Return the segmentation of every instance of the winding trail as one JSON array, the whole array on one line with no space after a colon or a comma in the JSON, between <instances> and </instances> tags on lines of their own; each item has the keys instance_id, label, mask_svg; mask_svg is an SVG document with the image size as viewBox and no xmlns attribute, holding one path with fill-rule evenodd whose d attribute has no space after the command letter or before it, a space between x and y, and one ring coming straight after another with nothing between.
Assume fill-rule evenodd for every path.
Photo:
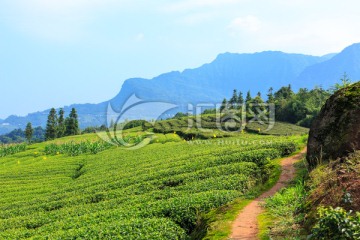
<instances>
[{"instance_id":1,"label":"winding trail","mask_svg":"<svg viewBox=\"0 0 360 240\"><path fill-rule=\"evenodd\" d=\"M243 209L239 214L233 224L232 228L232 232L229 239L234 240L251 240L258 239L257 235L259 231L257 217L261 214L263 210L260 204L264 202L264 199L273 195L282 188L285 187L288 182L294 178L295 174L295 170L294 163L302 158L306 152L306 148L299 153L293 156L283 159L280 164L282 168L282 172L278 181L271 189L264 193L254 200Z\"/></svg>"}]
</instances>

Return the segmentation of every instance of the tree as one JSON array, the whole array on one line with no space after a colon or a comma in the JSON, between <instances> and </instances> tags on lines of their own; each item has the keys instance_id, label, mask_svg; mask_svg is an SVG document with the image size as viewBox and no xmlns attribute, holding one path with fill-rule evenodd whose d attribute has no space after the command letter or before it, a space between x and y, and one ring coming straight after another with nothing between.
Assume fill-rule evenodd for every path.
<instances>
[{"instance_id":1,"label":"tree","mask_svg":"<svg viewBox=\"0 0 360 240\"><path fill-rule=\"evenodd\" d=\"M268 98L267 103L274 103L274 100L273 89L271 86L270 89L269 88L267 96Z\"/></svg>"},{"instance_id":2,"label":"tree","mask_svg":"<svg viewBox=\"0 0 360 240\"><path fill-rule=\"evenodd\" d=\"M250 103L252 99L250 91L247 92L246 101L245 99L246 104Z\"/></svg>"},{"instance_id":3,"label":"tree","mask_svg":"<svg viewBox=\"0 0 360 240\"><path fill-rule=\"evenodd\" d=\"M261 92L259 92L258 91L257 96L261 98Z\"/></svg>"},{"instance_id":4,"label":"tree","mask_svg":"<svg viewBox=\"0 0 360 240\"><path fill-rule=\"evenodd\" d=\"M343 75L340 79L341 82L340 83L336 83L335 85L330 88L330 92L333 93L343 88L350 86L352 83L346 72L345 71Z\"/></svg>"},{"instance_id":5,"label":"tree","mask_svg":"<svg viewBox=\"0 0 360 240\"><path fill-rule=\"evenodd\" d=\"M253 112L254 114L258 114L257 110L259 110L264 111L265 107L264 109L264 102L262 98L260 97L262 96L257 95L256 97L251 100L249 106Z\"/></svg>"},{"instance_id":6,"label":"tree","mask_svg":"<svg viewBox=\"0 0 360 240\"><path fill-rule=\"evenodd\" d=\"M33 136L33 130L32 125L29 121L29 123L27 123L25 131L25 134L26 138L28 141L30 143Z\"/></svg>"},{"instance_id":7,"label":"tree","mask_svg":"<svg viewBox=\"0 0 360 240\"><path fill-rule=\"evenodd\" d=\"M180 119L184 117L187 117L188 115L182 112L177 112L174 116L173 118L176 119Z\"/></svg>"},{"instance_id":8,"label":"tree","mask_svg":"<svg viewBox=\"0 0 360 240\"><path fill-rule=\"evenodd\" d=\"M52 108L49 113L46 128L45 139L48 140L52 140L56 138L57 136L57 117L56 110L53 108Z\"/></svg>"},{"instance_id":9,"label":"tree","mask_svg":"<svg viewBox=\"0 0 360 240\"><path fill-rule=\"evenodd\" d=\"M220 107L220 113L221 113L225 110L227 109L227 102L226 98L224 98Z\"/></svg>"},{"instance_id":10,"label":"tree","mask_svg":"<svg viewBox=\"0 0 360 240\"><path fill-rule=\"evenodd\" d=\"M68 136L76 135L80 134L80 132L78 120L78 116L75 108L72 108L71 113L70 111L69 117L66 118L65 121L66 130L65 135Z\"/></svg>"},{"instance_id":11,"label":"tree","mask_svg":"<svg viewBox=\"0 0 360 240\"><path fill-rule=\"evenodd\" d=\"M283 99L287 100L291 98L294 94L294 93L291 89L291 85L287 86L289 87L281 87L277 92L276 91L274 95L275 97L275 101L276 99L278 101Z\"/></svg>"},{"instance_id":12,"label":"tree","mask_svg":"<svg viewBox=\"0 0 360 240\"><path fill-rule=\"evenodd\" d=\"M238 98L238 103L237 101L239 108L244 102L243 94L240 90Z\"/></svg>"},{"instance_id":13,"label":"tree","mask_svg":"<svg viewBox=\"0 0 360 240\"><path fill-rule=\"evenodd\" d=\"M268 91L267 98L267 103L271 103L275 105L275 108L269 108L269 110L265 108L264 102L259 92L253 99L249 90L245 99L246 105L246 112L248 116L259 114L258 117L268 115L272 113L275 113L276 120L292 123L309 128L313 120L319 113L322 107L330 96L330 92L325 90L320 87L316 87L310 91L305 88L300 88L298 92L294 93L291 88L291 85L281 87L274 95L272 86ZM240 106L243 101L241 92L239 92L238 101L238 106ZM345 73L342 79L343 83L349 82L346 74ZM226 103L226 99L224 99L221 109L225 109Z\"/></svg>"},{"instance_id":14,"label":"tree","mask_svg":"<svg viewBox=\"0 0 360 240\"><path fill-rule=\"evenodd\" d=\"M64 114L64 110L61 108L59 111L58 124L57 133L57 137L64 137L65 135L66 128L65 123Z\"/></svg>"},{"instance_id":15,"label":"tree","mask_svg":"<svg viewBox=\"0 0 360 240\"><path fill-rule=\"evenodd\" d=\"M231 106L228 106L232 109L236 108L236 105L238 101L237 91L235 88L233 91L233 94L230 100L229 101L229 105Z\"/></svg>"}]
</instances>

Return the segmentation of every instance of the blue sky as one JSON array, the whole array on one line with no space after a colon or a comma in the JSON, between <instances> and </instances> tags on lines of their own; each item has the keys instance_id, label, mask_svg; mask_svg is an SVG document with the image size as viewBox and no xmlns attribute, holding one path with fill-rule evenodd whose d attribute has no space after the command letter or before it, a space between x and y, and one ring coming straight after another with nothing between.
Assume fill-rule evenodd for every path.
<instances>
[{"instance_id":1,"label":"blue sky","mask_svg":"<svg viewBox=\"0 0 360 240\"><path fill-rule=\"evenodd\" d=\"M317 55L340 51L345 47L360 40L360 3L356 0L333 1L287 0L175 0L171 1L157 0L150 1L138 0L0 0L0 118L4 118L11 114L24 115L28 113L76 103L97 103L110 99L118 93L124 80L131 77L140 77L151 78L165 72L197 67L204 63L212 61L220 52L254 52L268 50L276 50Z\"/></svg>"}]
</instances>

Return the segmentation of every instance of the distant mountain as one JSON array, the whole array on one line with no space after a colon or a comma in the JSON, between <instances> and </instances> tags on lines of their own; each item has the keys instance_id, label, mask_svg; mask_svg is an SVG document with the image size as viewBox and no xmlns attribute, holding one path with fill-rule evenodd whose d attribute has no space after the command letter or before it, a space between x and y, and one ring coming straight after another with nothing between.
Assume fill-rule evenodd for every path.
<instances>
[{"instance_id":1,"label":"distant mountain","mask_svg":"<svg viewBox=\"0 0 360 240\"><path fill-rule=\"evenodd\" d=\"M25 131L21 129L16 129L4 135L0 135L0 144L4 144L19 143L27 141ZM45 137L45 130L41 127L37 127L33 129L33 133L32 142L39 142L44 141Z\"/></svg>"},{"instance_id":2,"label":"distant mountain","mask_svg":"<svg viewBox=\"0 0 360 240\"><path fill-rule=\"evenodd\" d=\"M65 107L65 112L69 113L71 108L75 107L78 111L81 128L89 126L100 125L106 123L106 110L109 103L115 110L119 110L129 97L134 94L145 101L156 101L172 103L179 106L174 112L185 109L186 104L207 103L219 103L224 97L229 98L233 89L238 89L245 94L249 89L254 96L259 90L264 96L270 87L277 89L282 86L291 84L295 90L301 87L311 88L318 84L326 89L339 80L345 70L352 79L360 79L360 44L354 44L338 54L330 54L320 57L298 54L289 54L277 51L269 51L251 54L245 54L227 53L221 54L212 62L195 69L188 69L181 72L174 72L166 73L152 79L134 78L126 80L122 86L120 92L111 100L98 104L76 104ZM49 109L42 112L32 113L24 117L11 116L4 120L0 120L0 134L8 132L16 128L24 128L27 122L32 122L33 126L40 126L45 127L47 116ZM130 118L152 118L153 109L141 106Z\"/></svg>"},{"instance_id":3,"label":"distant mountain","mask_svg":"<svg viewBox=\"0 0 360 240\"><path fill-rule=\"evenodd\" d=\"M360 80L360 43L356 43L346 48L341 52L330 59L326 61L316 64L307 67L298 77L295 82L294 87L298 88L301 87L305 87L309 88L314 87L315 84L323 87L327 88L333 85L338 82L341 77L346 72L350 79L354 81Z\"/></svg>"},{"instance_id":4,"label":"distant mountain","mask_svg":"<svg viewBox=\"0 0 360 240\"><path fill-rule=\"evenodd\" d=\"M182 72L172 72L161 75L151 80L138 78L130 79L125 81L118 95L110 101L113 106L121 106L134 92L139 98L151 101L162 101L175 103L179 105L186 105L189 103L197 103L201 102L208 103L221 102L224 97L229 97L235 88L244 92L250 90L254 96L259 91L265 94L270 87L277 88L292 82L288 79L294 79L308 66L327 60L327 58L317 57L298 54L288 54L280 52L268 52L249 54L235 54L229 53L221 54L211 63L207 64L195 69L188 69ZM143 109L142 113L145 115L152 110Z\"/></svg>"},{"instance_id":5,"label":"distant mountain","mask_svg":"<svg viewBox=\"0 0 360 240\"><path fill-rule=\"evenodd\" d=\"M73 107L77 109L79 117L79 121L81 124L81 129L90 126L98 126L103 124L107 105L108 104L104 102L99 104L75 104L68 106L64 107L65 114L68 115ZM34 127L37 126L45 127L48 115L50 109L41 112L31 113L24 117L21 117L13 115L10 116L4 120L0 121L0 135L7 133L15 129L19 128L24 129L27 123L31 122Z\"/></svg>"}]
</instances>

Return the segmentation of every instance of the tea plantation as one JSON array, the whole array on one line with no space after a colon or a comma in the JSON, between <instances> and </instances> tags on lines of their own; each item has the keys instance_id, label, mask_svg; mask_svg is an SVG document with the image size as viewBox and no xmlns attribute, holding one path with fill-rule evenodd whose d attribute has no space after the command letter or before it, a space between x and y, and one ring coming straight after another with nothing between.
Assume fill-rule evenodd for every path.
<instances>
[{"instance_id":1,"label":"tea plantation","mask_svg":"<svg viewBox=\"0 0 360 240\"><path fill-rule=\"evenodd\" d=\"M48 142L26 146L23 150L0 156L0 239L187 239L196 226L198 218L201 214L225 204L235 199L248 197L256 187L267 181L274 167L271 160L286 156L297 150L303 144L304 136L271 136L245 133L236 137L187 142L174 135L175 142L163 141L159 143L155 142L135 151L130 151L121 147L102 145L98 142L76 144L72 141L82 141L96 139L95 135L81 136L77 138L64 138L57 142Z\"/></svg>"}]
</instances>

